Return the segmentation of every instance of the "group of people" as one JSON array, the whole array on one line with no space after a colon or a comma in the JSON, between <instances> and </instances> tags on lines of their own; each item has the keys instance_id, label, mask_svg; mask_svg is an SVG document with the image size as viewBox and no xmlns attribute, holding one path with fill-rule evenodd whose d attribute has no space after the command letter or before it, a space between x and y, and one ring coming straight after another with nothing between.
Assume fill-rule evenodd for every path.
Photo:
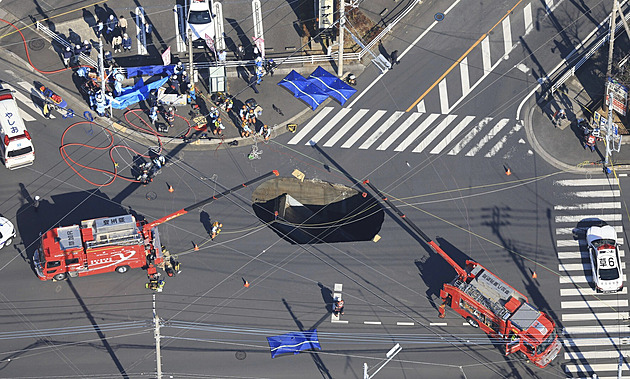
<instances>
[{"instance_id":1,"label":"group of people","mask_svg":"<svg viewBox=\"0 0 630 379\"><path fill-rule=\"evenodd\" d=\"M256 131L257 119L257 115L254 107L249 104L244 104L239 112L239 116L241 123L241 137L249 137L255 134L263 138L267 141L269 140L271 134L271 130L269 129L268 125L264 124Z\"/></svg>"}]
</instances>

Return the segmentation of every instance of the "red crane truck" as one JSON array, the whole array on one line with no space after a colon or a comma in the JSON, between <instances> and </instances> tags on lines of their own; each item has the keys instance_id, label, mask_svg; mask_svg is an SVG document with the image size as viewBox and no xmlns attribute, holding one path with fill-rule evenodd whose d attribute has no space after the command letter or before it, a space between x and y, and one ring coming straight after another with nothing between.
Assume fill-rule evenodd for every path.
<instances>
[{"instance_id":1,"label":"red crane truck","mask_svg":"<svg viewBox=\"0 0 630 379\"><path fill-rule=\"evenodd\" d=\"M86 220L77 225L53 228L41 234L41 244L34 254L33 260L37 276L42 280L64 280L67 276L74 277L112 272L125 273L130 269L139 268L147 268L150 273L155 271L155 266L164 268L164 256L157 226L162 224L240 189L273 175L279 176L279 172L275 170L182 209L150 223L137 220L130 214Z\"/></svg>"},{"instance_id":2,"label":"red crane truck","mask_svg":"<svg viewBox=\"0 0 630 379\"><path fill-rule=\"evenodd\" d=\"M444 303L439 307L439 317L444 318L446 304L466 319L471 326L481 329L493 338L497 338L505 341L505 355L519 352L536 365L542 368L548 365L559 353L561 345L557 338L554 321L546 314L535 308L525 296L478 263L467 259L465 269L460 266L418 227L374 186L367 180L363 182L373 191L413 229L428 245L454 268L458 275L449 283L445 283L440 291L440 297Z\"/></svg>"}]
</instances>

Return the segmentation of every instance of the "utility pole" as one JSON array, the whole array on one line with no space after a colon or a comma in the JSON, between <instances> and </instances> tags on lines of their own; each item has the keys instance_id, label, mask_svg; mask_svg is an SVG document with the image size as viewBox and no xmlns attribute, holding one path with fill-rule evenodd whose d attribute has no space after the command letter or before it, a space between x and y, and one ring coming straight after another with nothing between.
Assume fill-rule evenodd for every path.
<instances>
[{"instance_id":1,"label":"utility pole","mask_svg":"<svg viewBox=\"0 0 630 379\"><path fill-rule=\"evenodd\" d=\"M162 379L161 355L160 346L160 338L161 340L160 331L160 322L156 312L155 294L153 294L153 314L155 331L154 331L156 347L156 355L157 375L157 379Z\"/></svg>"},{"instance_id":2,"label":"utility pole","mask_svg":"<svg viewBox=\"0 0 630 379\"><path fill-rule=\"evenodd\" d=\"M99 75L101 79L101 92L104 96L106 89L106 77L104 65L104 61L103 46L102 39L99 38L99 53L98 57L99 63Z\"/></svg>"},{"instance_id":3,"label":"utility pole","mask_svg":"<svg viewBox=\"0 0 630 379\"><path fill-rule=\"evenodd\" d=\"M193 85L194 87L195 80L194 76L193 59L193 48L192 35L192 31L188 28L187 36L189 52L189 77L188 77L190 81Z\"/></svg>"},{"instance_id":4,"label":"utility pole","mask_svg":"<svg viewBox=\"0 0 630 379\"><path fill-rule=\"evenodd\" d=\"M614 97L612 89L612 68L616 22L617 0L613 0L612 11L610 20L609 41L609 49L607 69L606 80L606 89L608 100L608 117L606 125L606 143L605 166L608 166L613 149L613 105Z\"/></svg>"},{"instance_id":5,"label":"utility pole","mask_svg":"<svg viewBox=\"0 0 630 379\"><path fill-rule=\"evenodd\" d=\"M339 20L339 35L338 66L338 77L342 78L343 74L343 63L344 41L345 15L345 0L340 0L339 8L340 6L339 15L340 19Z\"/></svg>"}]
</instances>

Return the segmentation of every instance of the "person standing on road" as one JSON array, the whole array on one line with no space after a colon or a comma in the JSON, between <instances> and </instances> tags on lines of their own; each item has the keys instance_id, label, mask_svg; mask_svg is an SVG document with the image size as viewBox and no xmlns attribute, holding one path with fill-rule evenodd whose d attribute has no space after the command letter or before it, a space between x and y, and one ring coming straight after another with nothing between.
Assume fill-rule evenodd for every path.
<instances>
[{"instance_id":1,"label":"person standing on road","mask_svg":"<svg viewBox=\"0 0 630 379\"><path fill-rule=\"evenodd\" d=\"M106 23L106 33L111 39L111 35L118 26L118 21L114 15L110 15Z\"/></svg>"},{"instance_id":2,"label":"person standing on road","mask_svg":"<svg viewBox=\"0 0 630 379\"><path fill-rule=\"evenodd\" d=\"M95 27L95 34L97 39L100 38L103 32L104 26L103 22L100 19Z\"/></svg>"},{"instance_id":3,"label":"person standing on road","mask_svg":"<svg viewBox=\"0 0 630 379\"><path fill-rule=\"evenodd\" d=\"M259 94L259 92L257 88L257 80L256 76L251 76L250 81L249 79L249 84L253 90L256 94Z\"/></svg>"},{"instance_id":4,"label":"person standing on road","mask_svg":"<svg viewBox=\"0 0 630 379\"><path fill-rule=\"evenodd\" d=\"M121 30L121 34L125 34L127 30L128 24L128 23L124 16L120 14L119 19L119 25Z\"/></svg>"},{"instance_id":5,"label":"person standing on road","mask_svg":"<svg viewBox=\"0 0 630 379\"><path fill-rule=\"evenodd\" d=\"M122 48L123 40L121 36L119 35L117 35L112 38L112 44L114 52L114 53L118 53L122 52Z\"/></svg>"},{"instance_id":6,"label":"person standing on road","mask_svg":"<svg viewBox=\"0 0 630 379\"><path fill-rule=\"evenodd\" d=\"M391 52L390 57L391 68L393 68L394 65L399 64L398 57L398 50L395 50Z\"/></svg>"},{"instance_id":7,"label":"person standing on road","mask_svg":"<svg viewBox=\"0 0 630 379\"><path fill-rule=\"evenodd\" d=\"M195 87L193 86L194 85L190 83L187 85L188 89L187 101L190 105L194 100L196 103L196 96Z\"/></svg>"},{"instance_id":8,"label":"person standing on road","mask_svg":"<svg viewBox=\"0 0 630 379\"><path fill-rule=\"evenodd\" d=\"M242 45L238 45L236 53L236 58L239 60L245 60L245 51Z\"/></svg>"},{"instance_id":9,"label":"person standing on road","mask_svg":"<svg viewBox=\"0 0 630 379\"><path fill-rule=\"evenodd\" d=\"M344 313L344 301L340 299L339 299L335 301L333 305L333 311L335 315L335 316L339 316L339 314L343 315Z\"/></svg>"},{"instance_id":10,"label":"person standing on road","mask_svg":"<svg viewBox=\"0 0 630 379\"><path fill-rule=\"evenodd\" d=\"M127 33L124 33L122 40L122 44L124 51L131 51L132 47L132 41L130 37L129 37Z\"/></svg>"},{"instance_id":11,"label":"person standing on road","mask_svg":"<svg viewBox=\"0 0 630 379\"><path fill-rule=\"evenodd\" d=\"M69 67L71 58L72 58L73 54L71 47L68 46L63 52L62 54L63 62L65 67Z\"/></svg>"},{"instance_id":12,"label":"person standing on road","mask_svg":"<svg viewBox=\"0 0 630 379\"><path fill-rule=\"evenodd\" d=\"M227 59L227 53L224 51L226 50L221 50L218 54L218 58L219 64L225 64Z\"/></svg>"},{"instance_id":13,"label":"person standing on road","mask_svg":"<svg viewBox=\"0 0 630 379\"><path fill-rule=\"evenodd\" d=\"M222 226L223 226L221 222L215 221L212 225L211 234L211 238L213 241L215 237L218 236L221 231Z\"/></svg>"},{"instance_id":14,"label":"person standing on road","mask_svg":"<svg viewBox=\"0 0 630 379\"><path fill-rule=\"evenodd\" d=\"M170 86L172 90L176 93L178 93L179 89L179 83L178 76L176 75L172 75L170 79Z\"/></svg>"},{"instance_id":15,"label":"person standing on road","mask_svg":"<svg viewBox=\"0 0 630 379\"><path fill-rule=\"evenodd\" d=\"M186 94L187 88L188 90L188 85L190 82L186 71L184 69L181 74L181 80L179 88L179 93L182 94Z\"/></svg>"},{"instance_id":16,"label":"person standing on road","mask_svg":"<svg viewBox=\"0 0 630 379\"><path fill-rule=\"evenodd\" d=\"M90 56L93 48L90 42L91 41L85 40L83 42L83 53L88 56Z\"/></svg>"}]
</instances>

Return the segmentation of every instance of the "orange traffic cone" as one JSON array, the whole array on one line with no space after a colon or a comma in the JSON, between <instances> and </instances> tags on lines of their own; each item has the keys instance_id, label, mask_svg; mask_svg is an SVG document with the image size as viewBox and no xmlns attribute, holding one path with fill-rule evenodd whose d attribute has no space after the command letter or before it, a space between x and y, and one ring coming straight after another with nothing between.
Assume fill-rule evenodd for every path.
<instances>
[{"instance_id":1,"label":"orange traffic cone","mask_svg":"<svg viewBox=\"0 0 630 379\"><path fill-rule=\"evenodd\" d=\"M198 245L195 243L194 246L194 251L198 251L199 249Z\"/></svg>"},{"instance_id":2,"label":"orange traffic cone","mask_svg":"<svg viewBox=\"0 0 630 379\"><path fill-rule=\"evenodd\" d=\"M537 273L534 271L532 275L532 278L535 279L537 278Z\"/></svg>"},{"instance_id":3,"label":"orange traffic cone","mask_svg":"<svg viewBox=\"0 0 630 379\"><path fill-rule=\"evenodd\" d=\"M510 168L506 168L506 169L505 171L507 176L510 176L511 174L511 170Z\"/></svg>"},{"instance_id":4,"label":"orange traffic cone","mask_svg":"<svg viewBox=\"0 0 630 379\"><path fill-rule=\"evenodd\" d=\"M250 285L248 281L243 278L242 279L244 283L245 284L243 284L245 288L248 288Z\"/></svg>"},{"instance_id":5,"label":"orange traffic cone","mask_svg":"<svg viewBox=\"0 0 630 379\"><path fill-rule=\"evenodd\" d=\"M173 191L174 193L174 187L173 189L172 185L169 184L168 187L168 191L172 193Z\"/></svg>"}]
</instances>

